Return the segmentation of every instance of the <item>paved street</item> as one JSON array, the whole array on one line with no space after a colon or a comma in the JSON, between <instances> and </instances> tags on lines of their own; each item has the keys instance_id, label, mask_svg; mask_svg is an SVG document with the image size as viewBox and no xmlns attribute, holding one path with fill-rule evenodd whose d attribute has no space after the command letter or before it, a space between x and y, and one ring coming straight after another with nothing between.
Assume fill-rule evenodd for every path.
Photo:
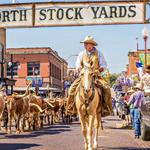
<instances>
[{"instance_id":1,"label":"paved street","mask_svg":"<svg viewBox=\"0 0 150 150\"><path fill-rule=\"evenodd\" d=\"M23 150L27 149L32 150L83 150L83 138L82 138L80 125L78 122L74 122L72 126L64 125L56 125L48 127L44 127L44 129L37 131L31 132L27 132L23 134L18 135L14 134L10 135L0 133L0 150ZM131 150L135 149L136 150L150 150L150 141L148 142L144 142L140 139L134 139L133 136L133 132L132 130L124 129L118 129L116 126L122 122L116 117L109 117L104 119L104 130L100 133L99 138L99 146L100 144L99 150L123 150L127 149Z\"/></svg>"}]
</instances>

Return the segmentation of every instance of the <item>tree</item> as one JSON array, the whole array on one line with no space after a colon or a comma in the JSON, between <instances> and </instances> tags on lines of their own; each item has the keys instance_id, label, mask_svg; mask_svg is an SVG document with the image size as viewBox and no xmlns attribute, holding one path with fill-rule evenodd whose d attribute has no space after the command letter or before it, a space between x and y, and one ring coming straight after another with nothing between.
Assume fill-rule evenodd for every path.
<instances>
[{"instance_id":1,"label":"tree","mask_svg":"<svg viewBox=\"0 0 150 150\"><path fill-rule=\"evenodd\" d=\"M110 85L112 86L115 82L119 75L120 74L114 74L116 73L110 75Z\"/></svg>"}]
</instances>

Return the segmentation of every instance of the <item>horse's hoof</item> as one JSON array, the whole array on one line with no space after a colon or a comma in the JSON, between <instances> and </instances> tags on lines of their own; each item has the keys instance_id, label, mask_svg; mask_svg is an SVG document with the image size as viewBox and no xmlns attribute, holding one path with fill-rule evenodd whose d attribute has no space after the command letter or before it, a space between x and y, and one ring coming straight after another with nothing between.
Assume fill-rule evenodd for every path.
<instances>
[{"instance_id":1,"label":"horse's hoof","mask_svg":"<svg viewBox=\"0 0 150 150\"><path fill-rule=\"evenodd\" d=\"M85 150L88 150L88 146L86 144L85 146Z\"/></svg>"},{"instance_id":2,"label":"horse's hoof","mask_svg":"<svg viewBox=\"0 0 150 150\"><path fill-rule=\"evenodd\" d=\"M11 130L8 130L7 133L10 134L12 133Z\"/></svg>"},{"instance_id":3,"label":"horse's hoof","mask_svg":"<svg viewBox=\"0 0 150 150\"><path fill-rule=\"evenodd\" d=\"M93 147L95 149L99 148L98 147L98 144L94 144Z\"/></svg>"},{"instance_id":4,"label":"horse's hoof","mask_svg":"<svg viewBox=\"0 0 150 150\"><path fill-rule=\"evenodd\" d=\"M6 129L4 129L4 132L7 133L9 131Z\"/></svg>"},{"instance_id":5,"label":"horse's hoof","mask_svg":"<svg viewBox=\"0 0 150 150\"><path fill-rule=\"evenodd\" d=\"M1 128L0 130L3 132L6 132L7 134L7 129L2 127Z\"/></svg>"},{"instance_id":6,"label":"horse's hoof","mask_svg":"<svg viewBox=\"0 0 150 150\"><path fill-rule=\"evenodd\" d=\"M19 132L23 133L25 131L23 129Z\"/></svg>"},{"instance_id":7,"label":"horse's hoof","mask_svg":"<svg viewBox=\"0 0 150 150\"><path fill-rule=\"evenodd\" d=\"M16 134L20 134L20 131L18 130L17 129Z\"/></svg>"}]
</instances>

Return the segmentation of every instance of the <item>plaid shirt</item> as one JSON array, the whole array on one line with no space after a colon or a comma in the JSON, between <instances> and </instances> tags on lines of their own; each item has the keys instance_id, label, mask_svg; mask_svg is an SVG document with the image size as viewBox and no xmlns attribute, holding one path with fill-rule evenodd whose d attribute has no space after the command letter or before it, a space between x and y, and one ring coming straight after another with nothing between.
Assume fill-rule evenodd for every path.
<instances>
[{"instance_id":1,"label":"plaid shirt","mask_svg":"<svg viewBox=\"0 0 150 150\"><path fill-rule=\"evenodd\" d=\"M141 105L144 104L145 100L144 101L145 97L144 99L144 93L141 91L137 91L130 96L128 104L130 105L133 104L134 108L141 108Z\"/></svg>"}]
</instances>

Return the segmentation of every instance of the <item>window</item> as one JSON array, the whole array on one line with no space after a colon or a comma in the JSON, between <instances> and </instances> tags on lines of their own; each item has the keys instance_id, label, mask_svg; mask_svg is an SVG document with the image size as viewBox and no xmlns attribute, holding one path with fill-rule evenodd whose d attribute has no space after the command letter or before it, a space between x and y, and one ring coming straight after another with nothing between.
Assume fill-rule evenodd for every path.
<instances>
[{"instance_id":1,"label":"window","mask_svg":"<svg viewBox=\"0 0 150 150\"><path fill-rule=\"evenodd\" d=\"M40 63L38 62L28 62L27 65L27 75L29 76L40 75ZM38 70L36 74L35 70Z\"/></svg>"},{"instance_id":2,"label":"window","mask_svg":"<svg viewBox=\"0 0 150 150\"><path fill-rule=\"evenodd\" d=\"M49 63L49 73L51 77L52 75L52 65L53 64Z\"/></svg>"},{"instance_id":3,"label":"window","mask_svg":"<svg viewBox=\"0 0 150 150\"><path fill-rule=\"evenodd\" d=\"M53 64L51 64L50 67L51 74L50 75L55 78L59 80L61 80L61 69L58 68L58 67Z\"/></svg>"},{"instance_id":4,"label":"window","mask_svg":"<svg viewBox=\"0 0 150 150\"><path fill-rule=\"evenodd\" d=\"M13 61L12 66L9 66L7 62L7 76L11 76L11 70L13 67L13 73L12 74L13 76L17 76L18 74L18 66L21 64L18 62L14 62Z\"/></svg>"}]
</instances>

